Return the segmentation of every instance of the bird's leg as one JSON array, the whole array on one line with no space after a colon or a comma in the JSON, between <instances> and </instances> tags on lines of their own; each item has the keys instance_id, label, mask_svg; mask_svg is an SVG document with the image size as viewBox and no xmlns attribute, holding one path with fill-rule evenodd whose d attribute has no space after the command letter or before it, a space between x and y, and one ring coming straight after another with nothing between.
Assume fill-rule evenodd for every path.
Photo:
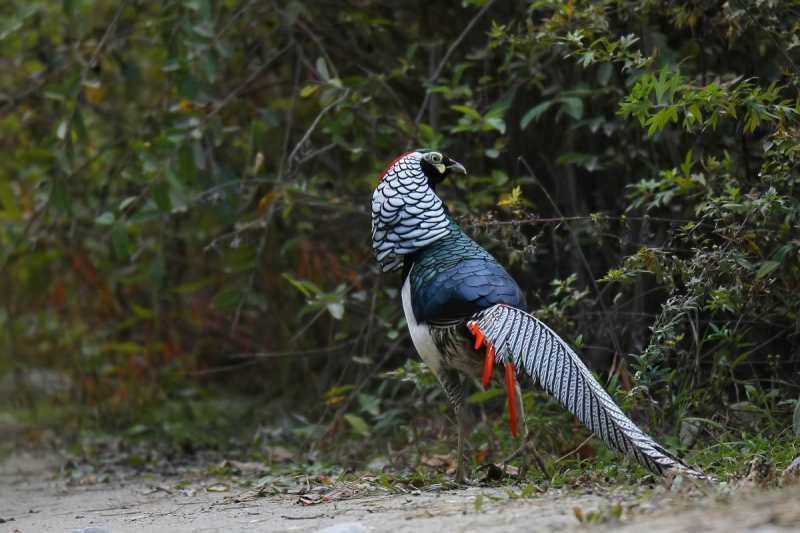
<instances>
[{"instance_id":1,"label":"bird's leg","mask_svg":"<svg viewBox=\"0 0 800 533\"><path fill-rule=\"evenodd\" d=\"M465 485L470 484L470 479L466 476L465 465L465 445L469 428L468 412L466 408L466 404L463 402L460 404L456 404L455 409L458 426L458 451L457 464L455 476L455 481L459 484Z\"/></svg>"},{"instance_id":2,"label":"bird's leg","mask_svg":"<svg viewBox=\"0 0 800 533\"><path fill-rule=\"evenodd\" d=\"M529 431L523 408L521 387L517 381L515 384L518 417L521 419L523 437L522 442L518 449L506 458L503 462L504 467L517 458L522 457L522 463L520 467L517 482L520 482L526 478L532 459L537 465L547 479L549 476L546 466L542 459L537 452L533 443L533 433Z\"/></svg>"},{"instance_id":3,"label":"bird's leg","mask_svg":"<svg viewBox=\"0 0 800 533\"><path fill-rule=\"evenodd\" d=\"M455 482L459 484L469 484L469 480L466 475L465 467L464 450L467 436L469 429L469 416L465 400L460 376L456 370L443 370L438 377L447 395L453 406L457 420L458 428L458 448L457 463L455 475Z\"/></svg>"}]
</instances>

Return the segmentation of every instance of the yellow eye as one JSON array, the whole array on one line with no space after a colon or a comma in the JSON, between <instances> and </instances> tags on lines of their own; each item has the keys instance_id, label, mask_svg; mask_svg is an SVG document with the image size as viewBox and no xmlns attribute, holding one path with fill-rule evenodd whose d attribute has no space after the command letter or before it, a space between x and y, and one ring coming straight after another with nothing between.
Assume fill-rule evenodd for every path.
<instances>
[{"instance_id":1,"label":"yellow eye","mask_svg":"<svg viewBox=\"0 0 800 533\"><path fill-rule=\"evenodd\" d=\"M437 164L441 162L442 161L442 157L441 155L437 153L433 153L432 155L431 153L430 159L432 163Z\"/></svg>"}]
</instances>

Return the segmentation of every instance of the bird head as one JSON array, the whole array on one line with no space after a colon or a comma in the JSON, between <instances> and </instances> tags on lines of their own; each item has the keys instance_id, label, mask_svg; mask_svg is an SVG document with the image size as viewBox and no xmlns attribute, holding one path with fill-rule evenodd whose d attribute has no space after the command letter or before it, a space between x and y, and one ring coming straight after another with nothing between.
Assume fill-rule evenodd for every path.
<instances>
[{"instance_id":1,"label":"bird head","mask_svg":"<svg viewBox=\"0 0 800 533\"><path fill-rule=\"evenodd\" d=\"M445 236L449 222L444 206L435 192L435 187L451 174L467 174L464 167L439 151L431 149L418 149L406 153L394 160L384 172L373 194L372 203L372 230L373 250L384 271L395 270L402 266L404 256L413 253Z\"/></svg>"},{"instance_id":2,"label":"bird head","mask_svg":"<svg viewBox=\"0 0 800 533\"><path fill-rule=\"evenodd\" d=\"M432 149L419 149L415 151L421 155L419 164L423 173L428 180L428 185L433 188L440 183L451 174L466 174L466 169L460 164L439 151Z\"/></svg>"}]
</instances>

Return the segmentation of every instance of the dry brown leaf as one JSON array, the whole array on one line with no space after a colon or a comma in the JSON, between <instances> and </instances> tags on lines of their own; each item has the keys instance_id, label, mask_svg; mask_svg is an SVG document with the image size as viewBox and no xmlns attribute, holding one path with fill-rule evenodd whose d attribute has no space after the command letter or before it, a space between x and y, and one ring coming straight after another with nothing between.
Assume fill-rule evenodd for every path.
<instances>
[{"instance_id":1,"label":"dry brown leaf","mask_svg":"<svg viewBox=\"0 0 800 533\"><path fill-rule=\"evenodd\" d=\"M266 469L265 465L263 463L255 461L244 461L226 460L225 463L235 469L242 471L258 471Z\"/></svg>"},{"instance_id":2,"label":"dry brown leaf","mask_svg":"<svg viewBox=\"0 0 800 533\"><path fill-rule=\"evenodd\" d=\"M296 459L294 453L285 448L281 446L273 446L268 449L268 453L271 461L280 463L287 462L292 462Z\"/></svg>"},{"instance_id":3,"label":"dry brown leaf","mask_svg":"<svg viewBox=\"0 0 800 533\"><path fill-rule=\"evenodd\" d=\"M454 457L447 455L436 454L431 456L424 456L421 461L425 465L436 468L450 468L455 466L456 462Z\"/></svg>"}]
</instances>

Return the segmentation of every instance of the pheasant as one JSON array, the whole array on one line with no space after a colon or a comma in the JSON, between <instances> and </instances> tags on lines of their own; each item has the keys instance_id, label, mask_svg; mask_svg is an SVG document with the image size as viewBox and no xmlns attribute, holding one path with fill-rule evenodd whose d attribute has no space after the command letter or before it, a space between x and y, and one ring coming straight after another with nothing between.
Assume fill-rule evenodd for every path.
<instances>
[{"instance_id":1,"label":"pheasant","mask_svg":"<svg viewBox=\"0 0 800 533\"><path fill-rule=\"evenodd\" d=\"M479 377L486 386L493 376L505 381L512 434L517 437L519 417L523 426L523 445L504 462L522 456L519 478L524 478L533 459L547 472L533 445L524 419L518 376L524 376L541 386L614 450L623 453L658 475L671 471L698 478L709 479L699 470L688 465L661 446L632 422L616 404L567 343L542 322L526 312L526 302L522 290L496 259L461 230L435 192L435 187L450 175L467 174L462 165L436 150L418 149L403 154L389 165L373 193L371 210L373 251L384 272L402 270L402 304L413 344L424 362L437 377L454 408L458 426L458 451L455 481L467 484L464 460L464 447L469 425L461 375Z\"/></svg>"}]
</instances>

